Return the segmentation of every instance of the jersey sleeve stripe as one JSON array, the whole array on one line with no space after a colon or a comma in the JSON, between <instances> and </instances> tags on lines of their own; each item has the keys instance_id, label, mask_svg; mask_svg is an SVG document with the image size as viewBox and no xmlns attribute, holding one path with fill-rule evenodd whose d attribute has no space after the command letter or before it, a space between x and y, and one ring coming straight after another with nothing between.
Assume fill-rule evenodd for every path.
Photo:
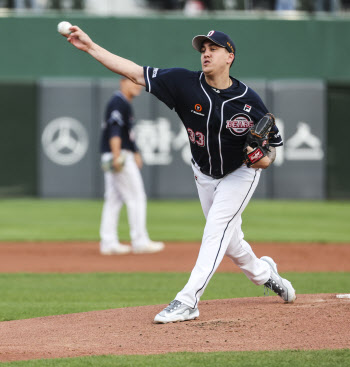
<instances>
[{"instance_id":1,"label":"jersey sleeve stripe","mask_svg":"<svg viewBox=\"0 0 350 367\"><path fill-rule=\"evenodd\" d=\"M146 71L147 77L148 91L150 94L151 92L151 86L149 78L149 68L148 66Z\"/></svg>"}]
</instances>

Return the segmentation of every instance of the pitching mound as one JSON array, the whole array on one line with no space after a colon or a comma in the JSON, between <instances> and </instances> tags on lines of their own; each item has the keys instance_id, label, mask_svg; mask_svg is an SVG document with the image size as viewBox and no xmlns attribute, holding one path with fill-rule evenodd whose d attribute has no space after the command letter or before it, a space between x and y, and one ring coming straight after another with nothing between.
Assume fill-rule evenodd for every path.
<instances>
[{"instance_id":1,"label":"pitching mound","mask_svg":"<svg viewBox=\"0 0 350 367\"><path fill-rule=\"evenodd\" d=\"M184 351L198 352L301 349L328 349L347 348L350 335L348 324L350 317L350 299L339 299L333 294L317 294L315 295L299 295L295 304L284 304L278 296L207 301L200 302L200 317L196 320L174 324L156 325L152 323L154 316L166 305L127 308L38 318L4 322L0 323L0 342L1 346L0 361L8 361L47 358L72 357L108 354L155 354Z\"/></svg>"}]
</instances>

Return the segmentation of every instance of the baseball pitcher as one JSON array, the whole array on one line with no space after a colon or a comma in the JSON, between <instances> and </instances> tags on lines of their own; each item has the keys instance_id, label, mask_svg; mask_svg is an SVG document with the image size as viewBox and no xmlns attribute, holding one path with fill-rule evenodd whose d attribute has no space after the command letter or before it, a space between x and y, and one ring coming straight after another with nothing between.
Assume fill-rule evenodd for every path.
<instances>
[{"instance_id":1,"label":"baseball pitcher","mask_svg":"<svg viewBox=\"0 0 350 367\"><path fill-rule=\"evenodd\" d=\"M85 51L112 71L126 77L145 88L177 113L187 131L192 155L192 168L206 222L198 258L187 283L168 306L155 316L154 323L165 323L195 319L199 316L198 304L203 293L211 278L225 255L229 257L255 285L265 285L276 293L286 302L293 302L296 298L295 291L290 282L280 277L275 262L269 257L257 258L250 245L246 242L241 228L242 214L257 186L262 169L268 168L275 159L277 147L283 144L273 116L268 111L261 99L251 88L230 75L230 69L237 56L236 48L231 38L223 32L212 30L206 35L200 35L193 38L192 45L199 53L202 67L202 71L191 71L180 68L161 69L147 66L143 67L131 61L110 53L95 43L78 26L72 26L68 41L79 49Z\"/></svg>"}]
</instances>

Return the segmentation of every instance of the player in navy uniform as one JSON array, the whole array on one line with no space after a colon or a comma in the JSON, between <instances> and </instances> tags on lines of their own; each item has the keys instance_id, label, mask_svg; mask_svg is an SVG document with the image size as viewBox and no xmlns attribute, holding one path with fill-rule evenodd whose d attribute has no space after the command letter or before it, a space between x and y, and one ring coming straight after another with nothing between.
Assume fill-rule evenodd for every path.
<instances>
[{"instance_id":1,"label":"player in navy uniform","mask_svg":"<svg viewBox=\"0 0 350 367\"><path fill-rule=\"evenodd\" d=\"M258 259L245 239L241 227L241 215L253 194L259 180L261 169L265 169L275 160L277 146L283 145L276 126L270 135L270 153L248 168L243 162L243 149L249 127L256 123L267 113L267 109L257 94L243 83L230 76L230 68L236 57L235 45L227 34L217 31L210 31L207 35L195 36L192 42L193 47L201 53L202 72L195 72L180 68L170 69L162 69L139 66L131 61L110 53L96 44L78 27L72 26L68 41L78 48L88 53L112 71L122 75L145 87L147 91L155 95L170 107L174 108L187 130L192 154L192 166L200 200L206 221L199 255L188 282L171 303L155 317L154 323L164 323L194 319L199 316L198 303L208 283L225 255L238 265L250 280L257 285L264 285L276 292L285 302L293 302L296 298L294 289L289 281L279 276L275 262L268 256ZM247 151L252 151L250 146Z\"/></svg>"},{"instance_id":2,"label":"player in navy uniform","mask_svg":"<svg viewBox=\"0 0 350 367\"><path fill-rule=\"evenodd\" d=\"M120 83L120 90L116 92L107 105L104 122L102 127L101 148L101 161L104 171L105 191L100 230L100 252L105 255L124 254L131 252L138 253L148 253L161 251L164 247L164 243L151 241L146 228L146 196L140 170L142 166L142 159L135 142L133 130L133 110L131 104L132 99L141 93L141 86L134 83L127 78L123 78ZM120 243L116 229L120 211L124 203L126 203L132 247Z\"/></svg>"}]
</instances>

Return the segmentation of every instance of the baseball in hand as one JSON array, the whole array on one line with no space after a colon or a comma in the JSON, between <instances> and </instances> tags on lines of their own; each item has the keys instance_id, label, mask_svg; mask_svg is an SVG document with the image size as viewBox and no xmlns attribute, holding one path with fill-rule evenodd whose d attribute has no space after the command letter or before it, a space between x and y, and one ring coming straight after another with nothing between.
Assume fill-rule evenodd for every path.
<instances>
[{"instance_id":1,"label":"baseball in hand","mask_svg":"<svg viewBox=\"0 0 350 367\"><path fill-rule=\"evenodd\" d=\"M63 21L58 24L57 29L60 34L66 36L70 34L71 32L69 28L73 25L72 24L66 21Z\"/></svg>"}]
</instances>

